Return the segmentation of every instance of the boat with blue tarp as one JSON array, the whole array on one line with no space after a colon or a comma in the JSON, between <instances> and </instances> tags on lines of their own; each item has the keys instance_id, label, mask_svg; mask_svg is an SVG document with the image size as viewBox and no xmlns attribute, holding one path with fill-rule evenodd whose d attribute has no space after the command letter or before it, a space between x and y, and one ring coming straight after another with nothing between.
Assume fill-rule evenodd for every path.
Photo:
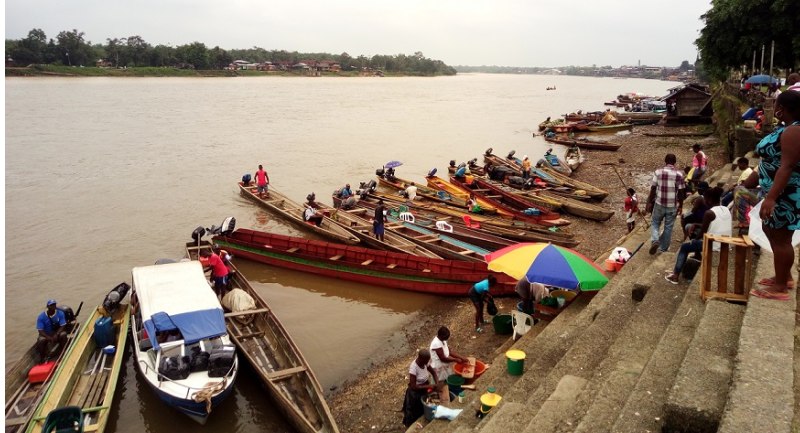
<instances>
[{"instance_id":1,"label":"boat with blue tarp","mask_svg":"<svg viewBox=\"0 0 800 433\"><path fill-rule=\"evenodd\" d=\"M202 265L196 261L189 261L133 268L132 274L133 282L131 328L137 369L146 382L162 401L184 413L203 425L212 411L231 393L238 370L238 362L235 349L227 334L223 310L203 271Z\"/></svg>"}]
</instances>

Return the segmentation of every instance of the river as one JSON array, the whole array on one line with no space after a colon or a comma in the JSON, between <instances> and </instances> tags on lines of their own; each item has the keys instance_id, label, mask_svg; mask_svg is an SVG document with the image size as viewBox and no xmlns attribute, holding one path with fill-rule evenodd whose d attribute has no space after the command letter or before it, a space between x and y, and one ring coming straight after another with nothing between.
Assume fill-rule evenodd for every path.
<instances>
[{"instance_id":1,"label":"river","mask_svg":"<svg viewBox=\"0 0 800 433\"><path fill-rule=\"evenodd\" d=\"M6 255L5 364L13 362L35 341L35 319L49 297L74 308L84 301L83 319L118 282L129 281L132 267L152 264L157 258L178 258L194 227L218 224L227 216L236 216L237 226L300 235L296 230L240 197L235 183L263 163L275 188L299 201L312 191L323 201L335 188L373 178L375 169L391 159L405 163L396 171L400 177L420 180L431 167L445 171L448 161L479 157L488 146L501 153L514 149L518 154L540 155L547 147L542 138L531 135L540 121L572 111L604 109L602 102L631 91L660 96L677 83L650 80L524 75L461 74L453 77L421 78L7 78L5 109ZM436 297L389 290L276 269L242 260L236 263L273 308L312 365L324 389L339 386L355 372L398 348L404 339L397 332L420 309L438 302ZM159 432L189 431L194 423L162 404L137 376L128 353L108 432ZM211 416L206 432L290 431L249 371L238 379L235 394Z\"/></svg>"}]
</instances>

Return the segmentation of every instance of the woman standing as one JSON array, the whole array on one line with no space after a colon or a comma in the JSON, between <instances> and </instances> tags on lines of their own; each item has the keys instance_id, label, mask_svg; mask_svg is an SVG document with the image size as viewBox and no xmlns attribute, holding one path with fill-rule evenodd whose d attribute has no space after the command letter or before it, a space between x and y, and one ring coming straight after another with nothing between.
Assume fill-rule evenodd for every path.
<instances>
[{"instance_id":1,"label":"woman standing","mask_svg":"<svg viewBox=\"0 0 800 433\"><path fill-rule=\"evenodd\" d=\"M794 262L794 250L791 244L793 231L800 229L800 91L787 91L780 94L775 103L774 108L775 117L784 124L759 142L755 151L761 159L758 169L759 184L765 197L761 205L760 213L764 230L774 254L775 277L763 279L759 283L762 287L752 290L749 294L763 298L782 300L789 300L788 290L794 286L791 277L791 267Z\"/></svg>"},{"instance_id":2,"label":"woman standing","mask_svg":"<svg viewBox=\"0 0 800 433\"><path fill-rule=\"evenodd\" d=\"M450 400L448 387L446 381L449 376L454 374L453 363L463 363L467 360L449 349L448 342L451 333L447 327L443 326L438 329L437 335L432 341L430 345L431 366L435 374L436 379L439 380L437 388L440 398L443 403L449 403Z\"/></svg>"}]
</instances>

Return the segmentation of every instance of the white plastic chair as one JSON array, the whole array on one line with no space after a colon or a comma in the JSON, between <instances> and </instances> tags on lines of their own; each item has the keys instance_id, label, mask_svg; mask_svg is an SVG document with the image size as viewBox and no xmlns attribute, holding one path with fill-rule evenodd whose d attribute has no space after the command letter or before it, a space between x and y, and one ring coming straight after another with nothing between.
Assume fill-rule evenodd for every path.
<instances>
[{"instance_id":1,"label":"white plastic chair","mask_svg":"<svg viewBox=\"0 0 800 433\"><path fill-rule=\"evenodd\" d=\"M444 221L436 221L436 229L450 233L454 232L453 231L453 227L451 225Z\"/></svg>"},{"instance_id":2,"label":"white plastic chair","mask_svg":"<svg viewBox=\"0 0 800 433\"><path fill-rule=\"evenodd\" d=\"M534 324L534 318L530 315L524 313L517 310L512 310L512 318L513 334L512 339L516 341L517 335L521 336L528 332Z\"/></svg>"},{"instance_id":3,"label":"white plastic chair","mask_svg":"<svg viewBox=\"0 0 800 433\"><path fill-rule=\"evenodd\" d=\"M409 212L400 212L399 217L402 221L406 222L415 223L415 219L414 215Z\"/></svg>"}]
</instances>

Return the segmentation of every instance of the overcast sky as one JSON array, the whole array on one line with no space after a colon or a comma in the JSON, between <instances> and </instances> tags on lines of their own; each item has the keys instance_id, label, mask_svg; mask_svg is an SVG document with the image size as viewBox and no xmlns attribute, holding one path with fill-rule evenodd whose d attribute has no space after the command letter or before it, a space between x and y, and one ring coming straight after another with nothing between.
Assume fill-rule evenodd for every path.
<instances>
[{"instance_id":1,"label":"overcast sky","mask_svg":"<svg viewBox=\"0 0 800 433\"><path fill-rule=\"evenodd\" d=\"M561 1L524 0L309 0L303 1L223 0L5 0L5 35L7 39L23 39L32 28L41 28L50 39L61 31L76 29L85 33L85 40L105 44L106 39L138 35L151 44L181 45L197 41L227 49L257 47L304 52L348 53L352 56L383 54L412 54L420 50L426 57L441 60L450 65L501 65L505 66L630 65L678 66L684 59L694 63L696 56L695 40L702 25L699 17L710 8L710 0L583 0Z\"/></svg>"}]
</instances>

